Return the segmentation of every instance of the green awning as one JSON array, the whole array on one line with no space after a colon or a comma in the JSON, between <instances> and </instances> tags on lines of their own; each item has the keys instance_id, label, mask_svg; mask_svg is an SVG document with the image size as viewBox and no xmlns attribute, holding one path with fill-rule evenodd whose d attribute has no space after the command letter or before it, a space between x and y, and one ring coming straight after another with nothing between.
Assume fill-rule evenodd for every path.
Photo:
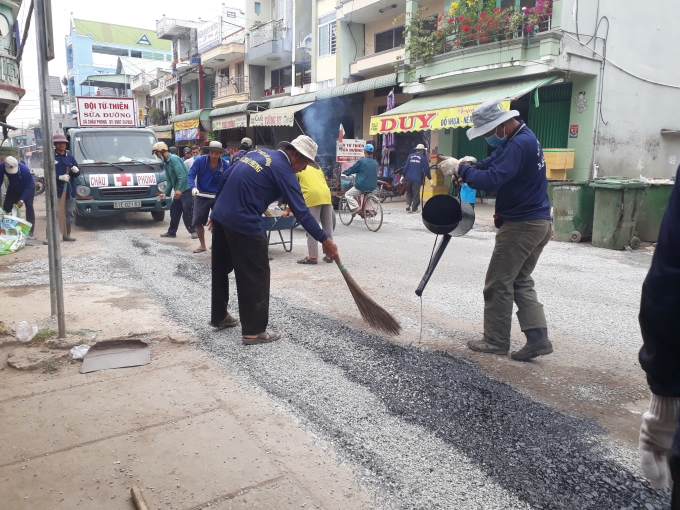
<instances>
[{"instance_id":1,"label":"green awning","mask_svg":"<svg viewBox=\"0 0 680 510\"><path fill-rule=\"evenodd\" d=\"M189 120L198 119L202 121L206 121L210 119L210 114L213 109L207 108L199 110L195 110L171 117L170 121L173 123L178 122Z\"/></svg>"},{"instance_id":2,"label":"green awning","mask_svg":"<svg viewBox=\"0 0 680 510\"><path fill-rule=\"evenodd\" d=\"M88 76L80 82L80 85L107 88L123 88L129 85L130 81L130 76L125 74L96 74Z\"/></svg>"},{"instance_id":3,"label":"green awning","mask_svg":"<svg viewBox=\"0 0 680 510\"><path fill-rule=\"evenodd\" d=\"M287 97L273 99L269 103L270 109L290 106L343 96L360 93L381 88L393 86L397 86L397 79L395 74L391 74L378 77L320 90L316 92Z\"/></svg>"},{"instance_id":4,"label":"green awning","mask_svg":"<svg viewBox=\"0 0 680 510\"><path fill-rule=\"evenodd\" d=\"M174 125L171 124L167 125L155 126L151 126L148 128L152 130L155 132L164 132L171 131L173 130L173 126Z\"/></svg>"},{"instance_id":5,"label":"green awning","mask_svg":"<svg viewBox=\"0 0 680 510\"><path fill-rule=\"evenodd\" d=\"M471 105L477 105L490 100L514 100L540 87L548 84L555 80L554 76L526 81L514 82L486 87L482 85L444 94L418 97L378 116L394 116L402 114L445 109Z\"/></svg>"},{"instance_id":6,"label":"green awning","mask_svg":"<svg viewBox=\"0 0 680 510\"><path fill-rule=\"evenodd\" d=\"M266 108L268 104L265 100L261 102L242 103L226 107L213 109L210 113L210 118L234 115L235 114L245 113L251 111L258 111Z\"/></svg>"}]
</instances>

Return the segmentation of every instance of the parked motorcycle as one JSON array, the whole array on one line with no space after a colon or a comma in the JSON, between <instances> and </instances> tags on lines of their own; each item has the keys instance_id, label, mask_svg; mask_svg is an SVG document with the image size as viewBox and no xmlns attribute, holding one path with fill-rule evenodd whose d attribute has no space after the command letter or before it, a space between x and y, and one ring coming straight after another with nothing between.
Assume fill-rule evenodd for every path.
<instances>
[{"instance_id":1,"label":"parked motorcycle","mask_svg":"<svg viewBox=\"0 0 680 510\"><path fill-rule=\"evenodd\" d=\"M37 175L32 169L31 171L31 175L32 175L35 182L36 186L35 194L37 195L41 194L45 191L46 187L45 179L44 175Z\"/></svg>"},{"instance_id":2,"label":"parked motorcycle","mask_svg":"<svg viewBox=\"0 0 680 510\"><path fill-rule=\"evenodd\" d=\"M388 198L392 199L392 198L404 196L406 192L406 185L400 180L402 179L397 180L397 184L393 184L395 177L390 178L377 179L378 187L374 193L379 199L382 204ZM403 167L395 172L395 176L400 175Z\"/></svg>"}]
</instances>

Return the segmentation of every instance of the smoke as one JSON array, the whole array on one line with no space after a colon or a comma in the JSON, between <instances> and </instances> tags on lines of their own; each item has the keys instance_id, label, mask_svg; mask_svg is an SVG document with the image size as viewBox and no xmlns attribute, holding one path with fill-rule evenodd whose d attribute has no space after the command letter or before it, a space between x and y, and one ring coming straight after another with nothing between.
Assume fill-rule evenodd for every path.
<instances>
[{"instance_id":1,"label":"smoke","mask_svg":"<svg viewBox=\"0 0 680 510\"><path fill-rule=\"evenodd\" d=\"M340 123L345 127L345 138L353 138L355 121L354 114L355 109L352 100L348 98L333 98L319 101L301 111L303 128L306 135L310 136L319 146L318 155L324 155L335 154Z\"/></svg>"}]
</instances>

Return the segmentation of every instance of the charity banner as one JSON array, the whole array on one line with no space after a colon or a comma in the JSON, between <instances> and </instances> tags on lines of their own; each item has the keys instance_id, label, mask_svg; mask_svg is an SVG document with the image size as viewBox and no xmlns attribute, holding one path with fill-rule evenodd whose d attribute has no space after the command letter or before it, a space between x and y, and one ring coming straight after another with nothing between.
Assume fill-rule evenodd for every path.
<instances>
[{"instance_id":1,"label":"charity banner","mask_svg":"<svg viewBox=\"0 0 680 510\"><path fill-rule=\"evenodd\" d=\"M178 121L174 123L174 127L175 131L180 130L188 130L198 128L200 119L198 118L188 120Z\"/></svg>"},{"instance_id":2,"label":"charity banner","mask_svg":"<svg viewBox=\"0 0 680 510\"><path fill-rule=\"evenodd\" d=\"M215 131L232 129L247 128L247 114L241 114L227 117L217 118L212 121L212 130Z\"/></svg>"},{"instance_id":3,"label":"charity banner","mask_svg":"<svg viewBox=\"0 0 680 510\"><path fill-rule=\"evenodd\" d=\"M472 126L472 113L478 104L450 108L394 115L384 115L371 117L369 134L374 135L378 134L447 129ZM505 110L510 110L510 100L499 102Z\"/></svg>"},{"instance_id":4,"label":"charity banner","mask_svg":"<svg viewBox=\"0 0 680 510\"><path fill-rule=\"evenodd\" d=\"M85 96L83 97L76 97L78 118L78 125L81 127L137 127L138 123L137 114L137 109L134 98L118 97Z\"/></svg>"},{"instance_id":5,"label":"charity banner","mask_svg":"<svg viewBox=\"0 0 680 510\"><path fill-rule=\"evenodd\" d=\"M191 141L199 139L199 128L193 128L191 129L184 129L175 131L175 141Z\"/></svg>"},{"instance_id":6,"label":"charity banner","mask_svg":"<svg viewBox=\"0 0 680 510\"><path fill-rule=\"evenodd\" d=\"M343 142L336 142L336 162L354 162L364 157L364 148L366 143L365 140L357 139L343 139Z\"/></svg>"}]
</instances>

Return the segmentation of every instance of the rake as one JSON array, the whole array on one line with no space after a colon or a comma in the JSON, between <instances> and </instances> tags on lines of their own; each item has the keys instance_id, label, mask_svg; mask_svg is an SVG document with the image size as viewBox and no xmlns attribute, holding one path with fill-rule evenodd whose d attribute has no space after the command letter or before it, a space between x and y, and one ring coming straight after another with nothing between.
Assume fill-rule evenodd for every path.
<instances>
[{"instance_id":1,"label":"rake","mask_svg":"<svg viewBox=\"0 0 680 510\"><path fill-rule=\"evenodd\" d=\"M372 328L388 334L399 334L401 330L401 326L395 318L366 294L359 286L342 263L338 256L335 260L347 284L361 315Z\"/></svg>"}]
</instances>

